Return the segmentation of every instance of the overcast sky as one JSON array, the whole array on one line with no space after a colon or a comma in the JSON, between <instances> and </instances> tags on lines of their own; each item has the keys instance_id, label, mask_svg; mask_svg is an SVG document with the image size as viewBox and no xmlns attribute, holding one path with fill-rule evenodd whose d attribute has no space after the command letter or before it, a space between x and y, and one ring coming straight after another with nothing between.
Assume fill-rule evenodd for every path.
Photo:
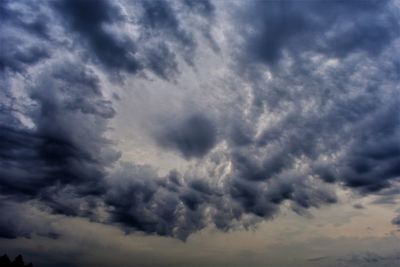
<instances>
[{"instance_id":1,"label":"overcast sky","mask_svg":"<svg viewBox=\"0 0 400 267\"><path fill-rule=\"evenodd\" d=\"M6 253L12 258L19 254L39 267L163 267L365 267L394 266L400 259L400 4L398 0L330 0L233 1L183 0L0 0L0 254Z\"/></svg>"}]
</instances>

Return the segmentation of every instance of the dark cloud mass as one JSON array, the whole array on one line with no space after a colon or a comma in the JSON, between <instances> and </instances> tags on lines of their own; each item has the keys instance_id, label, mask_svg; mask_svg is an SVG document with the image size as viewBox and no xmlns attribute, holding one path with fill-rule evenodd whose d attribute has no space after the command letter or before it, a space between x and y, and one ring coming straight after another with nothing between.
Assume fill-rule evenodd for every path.
<instances>
[{"instance_id":1,"label":"dark cloud mass","mask_svg":"<svg viewBox=\"0 0 400 267\"><path fill-rule=\"evenodd\" d=\"M1 125L1 170L0 189L2 193L6 195L10 194L22 197L49 198L47 190L51 190L55 187L74 186L78 194L96 194L102 190L101 179L104 174L104 168L117 158L117 155L102 136L105 130L106 119L114 116L114 111L108 102L103 100L99 90L97 77L89 69L79 66L73 63L52 64L52 70L47 70L46 75L39 76L35 82L36 85L30 88L30 96L33 102L30 117L35 125L33 129L27 129L22 124Z\"/></svg>"},{"instance_id":2,"label":"dark cloud mass","mask_svg":"<svg viewBox=\"0 0 400 267\"><path fill-rule=\"evenodd\" d=\"M375 55L379 53L385 45L398 35L399 27L395 11L388 9L388 1L330 1L326 2L318 1L310 1L306 3L295 1L284 1L251 2L249 12L243 16L244 20L244 33L248 52L247 57L252 60L275 64L286 52L295 54L310 50L315 50L336 57L343 57L353 52L362 51Z\"/></svg>"},{"instance_id":3,"label":"dark cloud mass","mask_svg":"<svg viewBox=\"0 0 400 267\"><path fill-rule=\"evenodd\" d=\"M209 1L147 1L64 0L44 2L1 1L0 102L0 191L1 200L0 238L30 237L33 233L54 238L58 235L37 223L29 224L24 223L26 214L13 208L20 205L31 205L42 212L81 217L105 224L116 225L128 233L136 231L185 239L193 233L211 225L223 231L239 228L248 228L262 220L273 219L285 205L301 215L308 209L338 203L337 188L344 188L361 195L378 195L387 205L397 193L400 175L399 8L391 1L253 1L231 4L227 2L216 5ZM147 74L152 73L163 82L174 85L171 93L188 94L176 80L185 70L196 76L197 51L210 47L216 57L220 48L225 48L230 58L226 68L236 80L225 83L234 88L217 96L217 85L199 87L203 97L213 104L192 101L202 108L186 109L177 116L170 116L153 106L139 111L148 125L151 121L147 113L157 114L157 125L144 129L158 150L180 157L182 161L193 163L188 170L177 172L178 166L171 166L169 174L159 175L157 163L150 166L120 160L121 153L112 141L111 123L118 115L116 105L128 100L122 98L115 102L108 96L113 94L117 85L135 91L143 90L136 81L152 81ZM235 102L227 108L217 102L233 93ZM226 21L219 23L217 6L227 8ZM166 89L156 84L160 99ZM121 73L122 83L109 78ZM400 220L397 216L391 223L399 225ZM222 38L222 34L226 30L231 32ZM185 97L173 101L186 101Z\"/></svg>"},{"instance_id":4,"label":"dark cloud mass","mask_svg":"<svg viewBox=\"0 0 400 267\"><path fill-rule=\"evenodd\" d=\"M129 232L133 229L139 230L149 233L154 233L165 236L173 236L181 239L185 239L193 232L202 229L205 225L204 209L206 200L214 194L206 189L208 185L203 185L201 180L194 180L188 184L180 184L177 179L180 179L175 172L172 172L165 177L157 177L156 172L152 168L144 166L145 167L128 164L124 164L117 172L112 174L111 179L110 189L105 198L107 204L110 205L111 219L115 222L120 224Z\"/></svg>"},{"instance_id":5,"label":"dark cloud mass","mask_svg":"<svg viewBox=\"0 0 400 267\"><path fill-rule=\"evenodd\" d=\"M75 0L67 1L56 1L55 5L64 18L69 27L87 41L90 50L106 67L122 69L132 72L136 72L141 68L139 63L135 56L136 51L134 43L126 37L122 39L106 29L107 24L111 24L123 19L119 9L110 2L105 0L95 1L83 1Z\"/></svg>"},{"instance_id":6,"label":"dark cloud mass","mask_svg":"<svg viewBox=\"0 0 400 267\"><path fill-rule=\"evenodd\" d=\"M139 10L143 11L138 18L131 18L129 14L125 14L119 5L115 2L107 0L96 1L92 0L80 1L56 1L54 5L62 20L68 27L73 35L77 35L76 42L80 44L84 43L86 47L85 51L95 60L99 61L112 71L125 71L131 73L136 73L146 69L165 79L170 79L178 71L175 53L171 50L174 44L180 48L180 53L187 62L191 62L196 46L194 38L183 26L172 6L173 2L165 1L139 1L129 2L125 7L129 11L135 12ZM135 26L141 29L139 37L133 38L131 34L120 29L130 21L136 21ZM212 5L204 3L204 8L199 4L195 5L194 14L210 14ZM168 44L165 40L169 40Z\"/></svg>"},{"instance_id":7,"label":"dark cloud mass","mask_svg":"<svg viewBox=\"0 0 400 267\"><path fill-rule=\"evenodd\" d=\"M0 6L1 21L0 30L1 36L0 65L0 71L3 72L7 69L16 72L20 72L24 71L26 66L32 65L37 63L43 59L48 58L50 54L49 48L47 43L48 39L48 30L45 19L47 15L40 8L27 2L24 7L29 12L23 12L17 9L13 9L10 7L11 1L1 1Z\"/></svg>"},{"instance_id":8,"label":"dark cloud mass","mask_svg":"<svg viewBox=\"0 0 400 267\"><path fill-rule=\"evenodd\" d=\"M398 94L396 87L398 62L389 60L383 55L380 60L375 57L399 37L398 22L387 1L364 1L356 4L352 1L335 1L324 4L318 1L302 2L282 1L274 2L251 3L250 15L263 13L254 20L244 15L245 29L250 29L244 46L243 55L249 62L243 66L247 67L261 63L265 65L265 70L271 72L275 79L265 84L257 72L249 73L253 80L256 105L264 105L270 114L280 116L276 123L267 128L257 141L257 147L266 147L271 153L260 157L237 154L234 157L239 175L252 180L268 179L293 165L295 160L304 157L311 161L316 175L326 182L342 182L347 186L366 192L374 192L390 185L392 179L396 180L399 176L398 169L399 121L397 115L399 111ZM337 60L335 67L325 73L321 67L329 60ZM357 52L365 52L375 63L368 60L363 63L352 58L363 57ZM333 157L340 160L328 160L324 163L317 158L327 157L340 151L344 154ZM355 75L368 75L372 79L368 82L361 84ZM383 80L378 81L371 77L389 77L395 77L385 85ZM366 72L360 68L360 64L366 64L376 71ZM285 64L284 56L289 57L293 64ZM386 85L392 90L383 89ZM306 105L312 105L311 111Z\"/></svg>"},{"instance_id":9,"label":"dark cloud mass","mask_svg":"<svg viewBox=\"0 0 400 267\"><path fill-rule=\"evenodd\" d=\"M164 147L178 150L183 156L188 158L204 156L215 144L217 140L217 129L213 122L207 118L199 114L195 114L174 125L174 121L169 125L163 125L162 131L157 138L159 143Z\"/></svg>"},{"instance_id":10,"label":"dark cloud mass","mask_svg":"<svg viewBox=\"0 0 400 267\"><path fill-rule=\"evenodd\" d=\"M31 207L21 204L15 203L2 199L0 206L2 213L0 220L0 238L13 239L20 237L29 238L34 234L50 238L55 239L59 237L59 235L53 231L53 227L49 221L43 220L40 213L35 212L31 210Z\"/></svg>"}]
</instances>

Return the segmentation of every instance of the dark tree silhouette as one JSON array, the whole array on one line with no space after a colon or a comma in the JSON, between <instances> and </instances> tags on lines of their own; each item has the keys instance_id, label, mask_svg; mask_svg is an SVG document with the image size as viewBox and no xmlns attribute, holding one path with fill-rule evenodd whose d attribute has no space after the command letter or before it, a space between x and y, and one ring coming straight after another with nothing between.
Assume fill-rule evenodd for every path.
<instances>
[{"instance_id":1,"label":"dark tree silhouette","mask_svg":"<svg viewBox=\"0 0 400 267\"><path fill-rule=\"evenodd\" d=\"M11 262L8 256L7 255L3 255L0 259L0 266L4 266L6 267L11 266Z\"/></svg>"},{"instance_id":2,"label":"dark tree silhouette","mask_svg":"<svg viewBox=\"0 0 400 267\"><path fill-rule=\"evenodd\" d=\"M32 263L25 265L24 262L22 255L18 255L12 262L6 254L5 254L1 257L0 258L0 266L3 267L33 267Z\"/></svg>"}]
</instances>

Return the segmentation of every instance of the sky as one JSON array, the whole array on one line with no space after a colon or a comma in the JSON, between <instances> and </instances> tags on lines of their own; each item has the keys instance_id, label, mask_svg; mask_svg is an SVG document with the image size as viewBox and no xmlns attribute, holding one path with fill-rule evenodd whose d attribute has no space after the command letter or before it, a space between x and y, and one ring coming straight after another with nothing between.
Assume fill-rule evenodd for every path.
<instances>
[{"instance_id":1,"label":"sky","mask_svg":"<svg viewBox=\"0 0 400 267\"><path fill-rule=\"evenodd\" d=\"M400 260L400 4L397 0L280 0L270 1L246 0L0 0L0 254L7 253L11 259L21 253L25 260L41 267L322 267L394 267Z\"/></svg>"}]
</instances>

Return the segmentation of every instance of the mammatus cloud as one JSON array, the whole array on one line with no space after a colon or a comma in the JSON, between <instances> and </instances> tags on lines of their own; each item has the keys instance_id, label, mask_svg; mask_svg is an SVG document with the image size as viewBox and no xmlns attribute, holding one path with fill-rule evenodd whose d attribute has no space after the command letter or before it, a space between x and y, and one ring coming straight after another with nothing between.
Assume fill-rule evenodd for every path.
<instances>
[{"instance_id":1,"label":"mammatus cloud","mask_svg":"<svg viewBox=\"0 0 400 267\"><path fill-rule=\"evenodd\" d=\"M237 5L219 4L231 11L225 23L233 26L224 46L230 56L229 73L239 81L223 94L237 94L237 102L228 108L207 105L198 111L188 110L176 118L168 118L148 132L158 149L179 155L185 160L193 162L195 167L184 172L177 172L172 165L169 174L161 175L157 172L157 164L146 166L131 162L123 162L109 135L109 123L117 116L115 107L119 102L109 94L115 85L123 86L125 80L158 79L173 83L182 74L180 66L196 70L196 54L205 41L217 55L220 48L212 32L217 22L217 7L208 1L94 1L71 1L33 3L2 1L2 48L0 52L1 81L0 168L0 193L7 202L0 209L5 212L13 205L35 201L34 205L52 213L81 217L107 224L118 225L127 232L138 231L183 239L209 225L225 231L238 227L250 227L260 221L276 216L284 204L302 215L308 209L336 203L335 185L363 195L388 193L399 184L400 169L399 66L398 58L399 37L398 8L390 1L336 1L332 2L256 1ZM37 230L22 224L11 232L7 222L0 221L0 234L5 238L26 237ZM23 221L24 215L10 213L9 217L16 221ZM213 96L213 88L204 87L204 95ZM122 81L115 83L115 73Z\"/></svg>"},{"instance_id":2,"label":"mammatus cloud","mask_svg":"<svg viewBox=\"0 0 400 267\"><path fill-rule=\"evenodd\" d=\"M181 178L175 171L162 178L158 178L155 171L148 167L144 167L131 165L124 165L122 169L113 174L110 180L110 189L105 197L105 202L110 206L111 220L122 225L128 232L132 229L137 229L144 232L157 234L165 236L174 236L185 240L191 233L205 227L205 207L210 199L215 193L210 190L206 192L207 184L201 180L194 180L188 184L184 184Z\"/></svg>"}]
</instances>

